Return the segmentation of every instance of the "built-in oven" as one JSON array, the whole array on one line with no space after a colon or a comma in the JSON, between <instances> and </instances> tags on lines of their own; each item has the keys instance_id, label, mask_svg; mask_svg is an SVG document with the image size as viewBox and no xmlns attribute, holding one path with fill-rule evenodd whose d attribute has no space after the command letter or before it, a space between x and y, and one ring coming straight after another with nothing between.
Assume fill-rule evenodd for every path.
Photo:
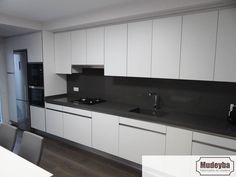
<instances>
[{"instance_id":1,"label":"built-in oven","mask_svg":"<svg viewBox=\"0 0 236 177\"><path fill-rule=\"evenodd\" d=\"M28 91L29 97L29 101L30 105L42 107L44 107L44 91L43 87L31 86L29 86L29 93Z\"/></svg>"},{"instance_id":2,"label":"built-in oven","mask_svg":"<svg viewBox=\"0 0 236 177\"><path fill-rule=\"evenodd\" d=\"M44 87L43 70L43 63L29 63L28 66L28 87L29 101L30 105L42 107L44 107Z\"/></svg>"}]
</instances>

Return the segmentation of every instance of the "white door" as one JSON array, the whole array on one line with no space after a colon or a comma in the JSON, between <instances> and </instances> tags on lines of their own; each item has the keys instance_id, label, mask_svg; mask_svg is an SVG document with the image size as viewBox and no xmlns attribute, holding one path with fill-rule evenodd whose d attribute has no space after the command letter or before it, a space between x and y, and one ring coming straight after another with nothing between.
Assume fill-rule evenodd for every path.
<instances>
[{"instance_id":1,"label":"white door","mask_svg":"<svg viewBox=\"0 0 236 177\"><path fill-rule=\"evenodd\" d=\"M9 109L9 117L10 115L9 119L14 122L17 122L17 113L16 98L16 90L15 79L15 75L13 74L8 74L8 91L9 99L8 97L9 101L8 99L9 103L8 101Z\"/></svg>"},{"instance_id":2,"label":"white door","mask_svg":"<svg viewBox=\"0 0 236 177\"><path fill-rule=\"evenodd\" d=\"M118 155L118 135L119 117L106 114L92 112L92 146L97 149L114 155Z\"/></svg>"},{"instance_id":3,"label":"white door","mask_svg":"<svg viewBox=\"0 0 236 177\"><path fill-rule=\"evenodd\" d=\"M174 17L158 19L153 21L153 30L152 51L152 67L151 71L152 71L151 77L154 78L165 78L178 79L179 77L180 54L181 34L182 17L178 16L179 17Z\"/></svg>"},{"instance_id":4,"label":"white door","mask_svg":"<svg viewBox=\"0 0 236 177\"><path fill-rule=\"evenodd\" d=\"M87 32L87 64L90 65L104 65L104 27L98 27L100 28L96 28L88 29Z\"/></svg>"},{"instance_id":5,"label":"white door","mask_svg":"<svg viewBox=\"0 0 236 177\"><path fill-rule=\"evenodd\" d=\"M69 32L65 32L61 33L56 33L54 37L55 47L55 57L56 73L61 74L71 74L71 33Z\"/></svg>"},{"instance_id":6,"label":"white door","mask_svg":"<svg viewBox=\"0 0 236 177\"><path fill-rule=\"evenodd\" d=\"M142 160L142 155L164 155L165 153L165 135L163 134L147 130L131 127L124 125L120 125L119 128L119 156L125 159L141 164Z\"/></svg>"},{"instance_id":7,"label":"white door","mask_svg":"<svg viewBox=\"0 0 236 177\"><path fill-rule=\"evenodd\" d=\"M151 21L146 21L131 23L128 24L128 61L127 72L127 76L136 77L150 77L151 75L151 60L152 30L152 21L150 20Z\"/></svg>"},{"instance_id":8,"label":"white door","mask_svg":"<svg viewBox=\"0 0 236 177\"><path fill-rule=\"evenodd\" d=\"M193 142L192 147L192 155L236 155L236 151L233 151L226 149L215 146L208 145L196 142Z\"/></svg>"},{"instance_id":9,"label":"white door","mask_svg":"<svg viewBox=\"0 0 236 177\"><path fill-rule=\"evenodd\" d=\"M217 28L217 23L218 11L211 11L213 12L208 12L183 16L183 22L182 43L181 56L180 75L180 79L199 80L213 80L214 65L215 59L216 34Z\"/></svg>"},{"instance_id":10,"label":"white door","mask_svg":"<svg viewBox=\"0 0 236 177\"><path fill-rule=\"evenodd\" d=\"M192 138L193 134L192 131L190 131L182 129L171 127L167 127L166 140L166 155L191 155L192 147ZM177 140L179 141L176 141Z\"/></svg>"},{"instance_id":11,"label":"white door","mask_svg":"<svg viewBox=\"0 0 236 177\"><path fill-rule=\"evenodd\" d=\"M56 136L63 137L63 114L62 112L46 109L46 132Z\"/></svg>"},{"instance_id":12,"label":"white door","mask_svg":"<svg viewBox=\"0 0 236 177\"><path fill-rule=\"evenodd\" d=\"M127 24L123 24L119 25L109 26L105 28L105 64L104 69L105 75L110 76L126 76L127 68Z\"/></svg>"},{"instance_id":13,"label":"white door","mask_svg":"<svg viewBox=\"0 0 236 177\"><path fill-rule=\"evenodd\" d=\"M31 127L36 129L38 130L45 131L45 109L43 108L32 106L30 106L30 110L31 122Z\"/></svg>"},{"instance_id":14,"label":"white door","mask_svg":"<svg viewBox=\"0 0 236 177\"><path fill-rule=\"evenodd\" d=\"M86 63L86 30L79 30L75 31L72 31L71 34L71 39L72 57L72 65L86 65L87 61Z\"/></svg>"},{"instance_id":15,"label":"white door","mask_svg":"<svg viewBox=\"0 0 236 177\"><path fill-rule=\"evenodd\" d=\"M27 52L28 58L28 62L43 62L42 45L42 33L40 32L36 32L38 33L33 33L25 36L27 45Z\"/></svg>"},{"instance_id":16,"label":"white door","mask_svg":"<svg viewBox=\"0 0 236 177\"><path fill-rule=\"evenodd\" d=\"M91 146L91 139L92 129L91 131L92 126L92 122L91 118L75 115L63 113L64 125L64 138L87 146Z\"/></svg>"},{"instance_id":17,"label":"white door","mask_svg":"<svg viewBox=\"0 0 236 177\"><path fill-rule=\"evenodd\" d=\"M236 68L235 70L236 62L236 58L235 60L236 54L236 8L232 8L234 9L230 9L220 10L219 13L218 34L217 44L215 72L214 79L216 81L221 81L236 82Z\"/></svg>"}]
</instances>

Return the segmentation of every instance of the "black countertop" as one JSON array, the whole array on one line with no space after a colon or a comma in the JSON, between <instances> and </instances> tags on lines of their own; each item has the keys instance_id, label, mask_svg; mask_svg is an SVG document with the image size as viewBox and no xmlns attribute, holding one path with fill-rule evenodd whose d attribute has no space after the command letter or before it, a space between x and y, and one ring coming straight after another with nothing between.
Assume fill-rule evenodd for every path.
<instances>
[{"instance_id":1,"label":"black countertop","mask_svg":"<svg viewBox=\"0 0 236 177\"><path fill-rule=\"evenodd\" d=\"M164 110L165 115L159 117L130 112L129 111L137 107L137 106L108 101L102 103L91 105L75 104L70 101L75 99L74 97L70 97L67 95L57 95L55 96L46 97L45 100L48 103L56 104L70 107L82 109L97 112L105 113L113 115L145 121L176 127L182 128L194 131L198 131L208 133L215 134L226 137L236 139L236 125L229 124L226 118L219 117L215 117L203 115L195 115L183 113L178 112L169 110Z\"/></svg>"}]
</instances>

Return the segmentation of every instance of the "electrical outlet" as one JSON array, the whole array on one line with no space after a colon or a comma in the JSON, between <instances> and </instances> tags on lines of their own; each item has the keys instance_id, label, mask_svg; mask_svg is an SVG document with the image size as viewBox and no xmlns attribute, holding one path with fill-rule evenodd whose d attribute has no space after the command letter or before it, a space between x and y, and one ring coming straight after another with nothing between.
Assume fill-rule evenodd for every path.
<instances>
[{"instance_id":1,"label":"electrical outlet","mask_svg":"<svg viewBox=\"0 0 236 177\"><path fill-rule=\"evenodd\" d=\"M79 87L73 87L73 91L75 92L79 92Z\"/></svg>"}]
</instances>

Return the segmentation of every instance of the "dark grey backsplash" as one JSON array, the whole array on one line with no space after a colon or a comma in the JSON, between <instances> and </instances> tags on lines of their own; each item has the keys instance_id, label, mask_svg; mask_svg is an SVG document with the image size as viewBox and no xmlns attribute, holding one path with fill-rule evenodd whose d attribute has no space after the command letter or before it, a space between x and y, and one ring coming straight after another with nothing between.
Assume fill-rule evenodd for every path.
<instances>
[{"instance_id":1,"label":"dark grey backsplash","mask_svg":"<svg viewBox=\"0 0 236 177\"><path fill-rule=\"evenodd\" d=\"M134 104L134 105L146 108L152 108L154 102L153 98L147 96L147 92L157 92L161 98L161 107L164 108L182 112L204 115L215 116L225 118L228 110L230 103L236 103L236 83L209 82L203 81L174 80L166 79L133 78L127 77L112 77L104 76L104 72L103 69L84 69L83 74L73 74L67 76L68 86L68 93L72 95L78 95L96 97L100 97L109 101L120 102L128 104ZM79 93L73 91L74 86L81 88Z\"/></svg>"}]
</instances>

